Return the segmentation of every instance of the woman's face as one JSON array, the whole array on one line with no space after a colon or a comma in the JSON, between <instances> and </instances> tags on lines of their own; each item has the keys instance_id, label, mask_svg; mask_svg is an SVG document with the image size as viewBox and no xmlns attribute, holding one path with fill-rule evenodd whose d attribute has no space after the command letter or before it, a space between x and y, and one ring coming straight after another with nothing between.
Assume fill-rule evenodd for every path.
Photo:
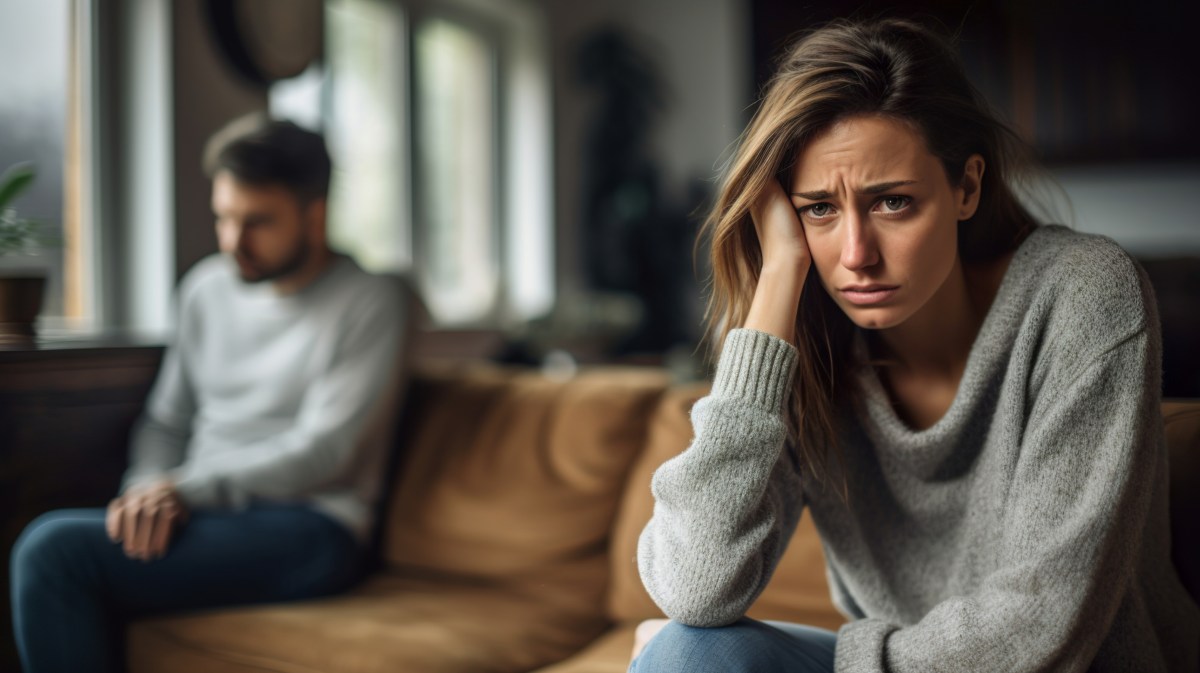
<instances>
[{"instance_id":1,"label":"woman's face","mask_svg":"<svg viewBox=\"0 0 1200 673\"><path fill-rule=\"evenodd\" d=\"M957 268L957 223L972 216L977 205L984 160L975 154L968 161L962 185L951 185L940 161L927 150L923 138L905 123L881 116L858 116L841 121L810 142L799 156L788 192L800 218L813 261L824 288L853 322L863 328L886 329L901 324L930 303Z\"/></svg>"}]
</instances>

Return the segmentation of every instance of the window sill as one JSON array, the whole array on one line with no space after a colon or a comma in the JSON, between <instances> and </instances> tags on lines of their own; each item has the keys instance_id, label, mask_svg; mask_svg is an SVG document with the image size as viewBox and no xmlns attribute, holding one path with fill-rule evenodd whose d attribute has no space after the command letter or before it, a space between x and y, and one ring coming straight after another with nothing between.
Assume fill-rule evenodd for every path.
<instances>
[{"instance_id":1,"label":"window sill","mask_svg":"<svg viewBox=\"0 0 1200 673\"><path fill-rule=\"evenodd\" d=\"M0 343L0 362L8 362L57 359L63 357L90 356L102 353L113 355L128 352L151 351L156 353L164 348L166 338L162 335L122 332L74 332L63 330L46 331L29 342Z\"/></svg>"}]
</instances>

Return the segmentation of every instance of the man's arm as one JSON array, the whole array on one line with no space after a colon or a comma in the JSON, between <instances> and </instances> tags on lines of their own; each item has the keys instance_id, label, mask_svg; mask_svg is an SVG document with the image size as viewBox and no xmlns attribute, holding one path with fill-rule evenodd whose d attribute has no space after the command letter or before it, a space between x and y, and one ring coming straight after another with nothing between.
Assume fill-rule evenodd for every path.
<instances>
[{"instance_id":1,"label":"man's arm","mask_svg":"<svg viewBox=\"0 0 1200 673\"><path fill-rule=\"evenodd\" d=\"M130 463L122 479L121 491L124 492L135 486L149 484L163 479L171 469L183 464L197 406L193 386L187 371L184 352L188 346L184 343L190 330L186 292L184 287L179 294L177 309L178 320L173 341L167 348L154 385L148 398L146 406L131 435Z\"/></svg>"},{"instance_id":2,"label":"man's arm","mask_svg":"<svg viewBox=\"0 0 1200 673\"><path fill-rule=\"evenodd\" d=\"M191 430L191 425L195 410L194 396L187 378L177 346L170 346L167 350L155 384L148 399L146 408L135 426L131 437L130 464L123 477L121 491L162 479L170 470L183 463Z\"/></svg>"},{"instance_id":3,"label":"man's arm","mask_svg":"<svg viewBox=\"0 0 1200 673\"><path fill-rule=\"evenodd\" d=\"M167 349L145 409L133 430L130 449L130 464L122 478L121 493L107 507L106 530L112 541L122 543L125 553L132 558L149 560L160 557L165 553L171 532L188 514L173 492L168 473L184 462L197 404L185 362L183 341L188 333L186 308L181 291L175 340Z\"/></svg>"},{"instance_id":4,"label":"man's arm","mask_svg":"<svg viewBox=\"0 0 1200 673\"><path fill-rule=\"evenodd\" d=\"M343 323L343 332L335 354L328 367L308 388L294 426L287 432L221 456L202 465L179 470L174 488L188 507L242 506L252 498L286 499L301 497L352 475L357 466L364 437L388 398L392 386L399 384L398 362L402 348L405 310L404 300L393 284L387 284L387 291L367 297Z\"/></svg>"}]
</instances>

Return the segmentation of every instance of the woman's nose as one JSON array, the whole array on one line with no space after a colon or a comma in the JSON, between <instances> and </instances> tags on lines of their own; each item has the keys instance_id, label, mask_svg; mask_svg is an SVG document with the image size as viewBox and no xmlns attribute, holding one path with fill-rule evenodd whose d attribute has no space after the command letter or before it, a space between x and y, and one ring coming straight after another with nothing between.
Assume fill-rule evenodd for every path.
<instances>
[{"instance_id":1,"label":"woman's nose","mask_svg":"<svg viewBox=\"0 0 1200 673\"><path fill-rule=\"evenodd\" d=\"M846 215L842 245L841 264L849 270L858 270L871 267L879 262L879 252L869 225L857 213L851 212Z\"/></svg>"}]
</instances>

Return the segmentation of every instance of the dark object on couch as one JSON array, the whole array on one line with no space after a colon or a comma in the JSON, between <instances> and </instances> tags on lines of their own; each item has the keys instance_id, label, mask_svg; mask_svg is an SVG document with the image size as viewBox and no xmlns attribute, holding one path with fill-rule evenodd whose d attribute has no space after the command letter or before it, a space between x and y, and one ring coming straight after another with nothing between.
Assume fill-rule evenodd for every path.
<instances>
[{"instance_id":1,"label":"dark object on couch","mask_svg":"<svg viewBox=\"0 0 1200 673\"><path fill-rule=\"evenodd\" d=\"M1163 398L1200 398L1200 257L1180 257L1176 258L1139 259L1155 290L1162 325L1163 343Z\"/></svg>"}]
</instances>

